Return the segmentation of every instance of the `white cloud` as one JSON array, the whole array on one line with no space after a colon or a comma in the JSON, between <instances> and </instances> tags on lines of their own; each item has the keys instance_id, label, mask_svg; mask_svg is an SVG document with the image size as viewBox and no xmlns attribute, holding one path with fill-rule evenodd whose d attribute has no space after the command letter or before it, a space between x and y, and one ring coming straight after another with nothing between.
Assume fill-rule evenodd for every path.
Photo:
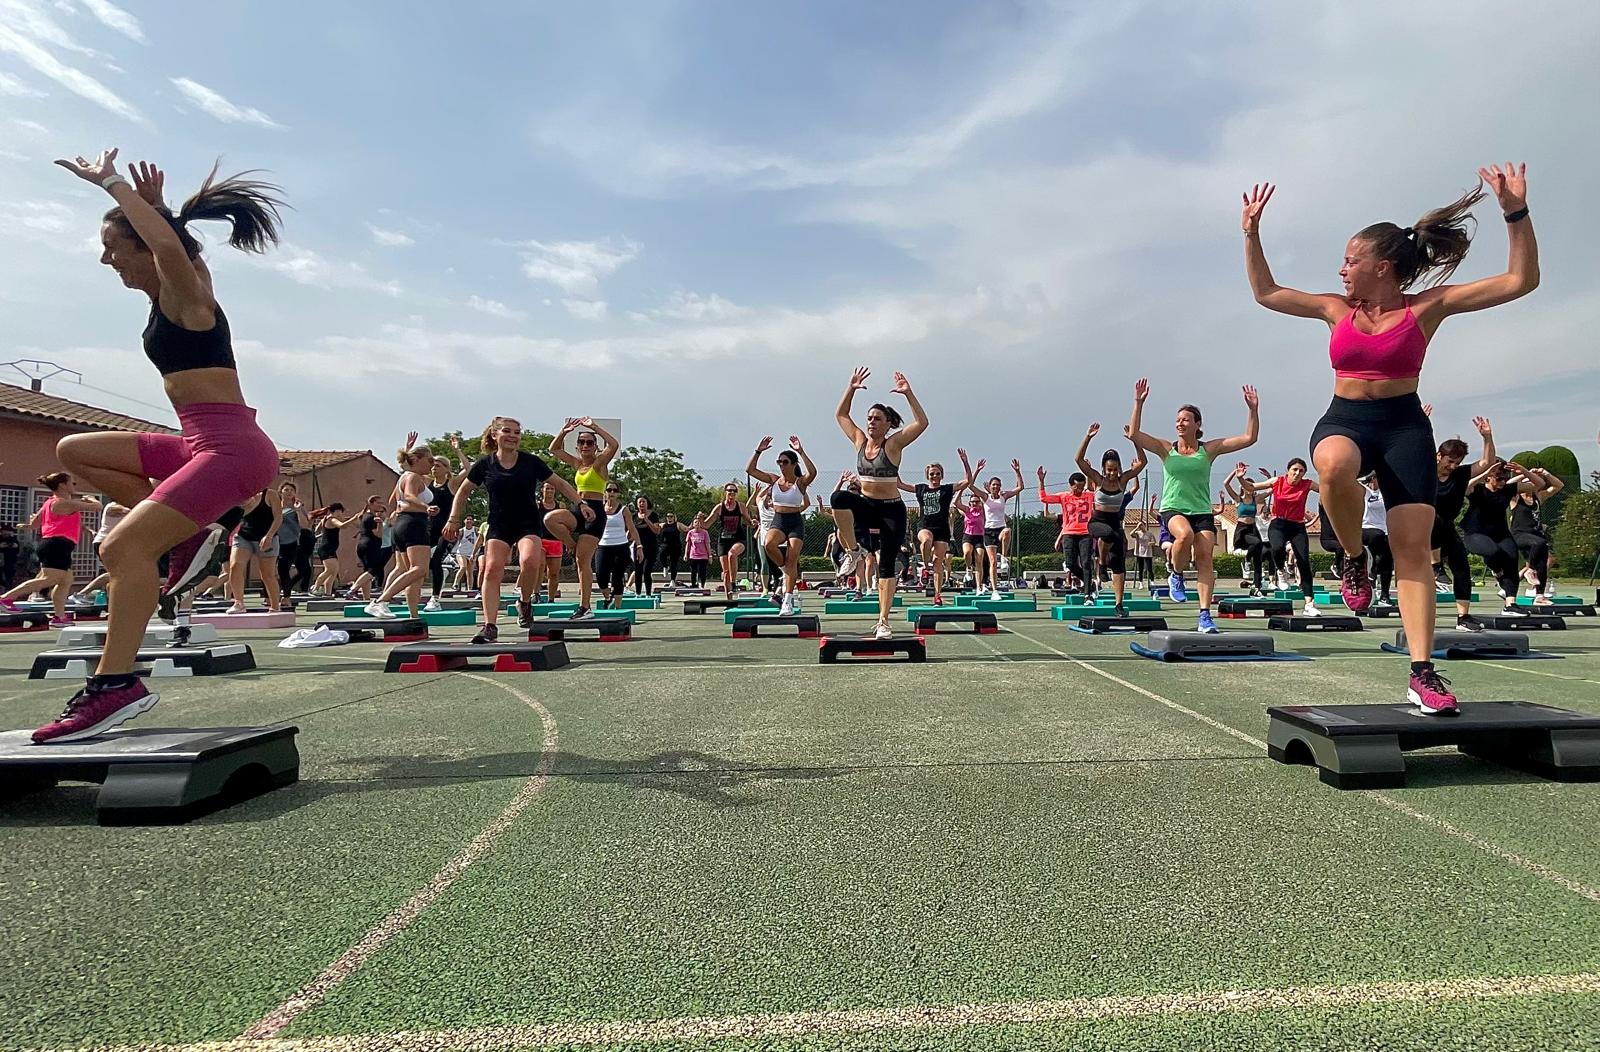
<instances>
[{"instance_id":1,"label":"white cloud","mask_svg":"<svg viewBox=\"0 0 1600 1052\"><path fill-rule=\"evenodd\" d=\"M263 112L255 108L238 106L214 90L187 77L171 78L171 83L192 103L208 114L225 123L246 123L272 129L282 129L281 125Z\"/></svg>"},{"instance_id":2,"label":"white cloud","mask_svg":"<svg viewBox=\"0 0 1600 1052\"><path fill-rule=\"evenodd\" d=\"M144 44L149 43L137 18L127 11L106 0L78 0L96 18L103 24L139 43Z\"/></svg>"},{"instance_id":3,"label":"white cloud","mask_svg":"<svg viewBox=\"0 0 1600 1052\"><path fill-rule=\"evenodd\" d=\"M467 306L472 309L491 316L509 320L519 321L525 320L527 316L525 312L511 308L502 302L473 295L467 301Z\"/></svg>"},{"instance_id":4,"label":"white cloud","mask_svg":"<svg viewBox=\"0 0 1600 1052\"><path fill-rule=\"evenodd\" d=\"M627 318L636 321L661 320L696 321L712 321L732 319L748 314L748 309L731 302L715 293L706 296L690 291L674 290L660 306L641 312L629 312Z\"/></svg>"},{"instance_id":5,"label":"white cloud","mask_svg":"<svg viewBox=\"0 0 1600 1052\"><path fill-rule=\"evenodd\" d=\"M0 72L0 94L16 97L27 98L47 98L46 93L33 88L10 74Z\"/></svg>"},{"instance_id":6,"label":"white cloud","mask_svg":"<svg viewBox=\"0 0 1600 1052\"><path fill-rule=\"evenodd\" d=\"M359 263L329 258L314 250L285 243L272 252L264 255L247 254L242 258L252 265L275 272L299 284L324 289L348 289L378 292L391 297L398 297L402 290L398 281L384 281L374 276Z\"/></svg>"},{"instance_id":7,"label":"white cloud","mask_svg":"<svg viewBox=\"0 0 1600 1052\"><path fill-rule=\"evenodd\" d=\"M22 234L66 234L81 223L79 217L69 208L57 202L37 200L26 200L18 202L0 202L0 229Z\"/></svg>"},{"instance_id":8,"label":"white cloud","mask_svg":"<svg viewBox=\"0 0 1600 1052\"><path fill-rule=\"evenodd\" d=\"M34 120L17 118L13 118L12 123L21 128L39 135L49 135L49 129L44 125Z\"/></svg>"},{"instance_id":9,"label":"white cloud","mask_svg":"<svg viewBox=\"0 0 1600 1052\"><path fill-rule=\"evenodd\" d=\"M79 45L43 10L22 0L0 0L0 52L9 53L40 75L54 81L69 91L123 118L143 125L148 123L138 110L97 79L59 60L48 48L55 48L93 56L92 51Z\"/></svg>"},{"instance_id":10,"label":"white cloud","mask_svg":"<svg viewBox=\"0 0 1600 1052\"><path fill-rule=\"evenodd\" d=\"M573 317L586 321L602 321L608 316L608 303L603 300L588 300L573 298L566 298L562 300L563 305Z\"/></svg>"},{"instance_id":11,"label":"white cloud","mask_svg":"<svg viewBox=\"0 0 1600 1052\"><path fill-rule=\"evenodd\" d=\"M534 240L516 243L523 251L523 273L532 280L552 285L569 295L594 294L602 280L639 256L642 246L627 238L616 240L543 242Z\"/></svg>"},{"instance_id":12,"label":"white cloud","mask_svg":"<svg viewBox=\"0 0 1600 1052\"><path fill-rule=\"evenodd\" d=\"M377 244L384 247L408 247L415 245L415 240L403 232L382 228L370 223L366 223L367 228Z\"/></svg>"}]
</instances>

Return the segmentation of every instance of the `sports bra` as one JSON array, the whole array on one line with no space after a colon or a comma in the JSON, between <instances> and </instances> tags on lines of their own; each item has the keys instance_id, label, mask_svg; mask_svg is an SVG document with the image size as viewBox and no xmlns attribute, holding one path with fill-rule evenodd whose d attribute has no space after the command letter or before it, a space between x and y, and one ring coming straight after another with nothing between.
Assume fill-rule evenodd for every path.
<instances>
[{"instance_id":1,"label":"sports bra","mask_svg":"<svg viewBox=\"0 0 1600 1052\"><path fill-rule=\"evenodd\" d=\"M1413 379L1419 377L1427 347L1427 339L1416 320L1407 296L1404 318L1392 329L1374 334L1364 333L1355 328L1353 321L1356 311L1352 311L1335 325L1330 338L1329 353L1336 377L1369 380Z\"/></svg>"},{"instance_id":2,"label":"sports bra","mask_svg":"<svg viewBox=\"0 0 1600 1052\"><path fill-rule=\"evenodd\" d=\"M1236 519L1254 518L1257 514L1257 505L1253 502L1240 502L1236 508Z\"/></svg>"},{"instance_id":3,"label":"sports bra","mask_svg":"<svg viewBox=\"0 0 1600 1052\"><path fill-rule=\"evenodd\" d=\"M866 478L899 479L898 466L889 461L886 445L881 445L878 454L871 458L866 457L865 452L866 444L864 440L862 445L857 447L857 475Z\"/></svg>"},{"instance_id":4,"label":"sports bra","mask_svg":"<svg viewBox=\"0 0 1600 1052\"><path fill-rule=\"evenodd\" d=\"M219 306L215 311L215 324L210 330L199 331L186 329L169 320L161 311L158 303L152 303L150 318L142 335L143 347L147 356L163 377L181 372L204 368L237 368L231 345L231 332L225 315Z\"/></svg>"},{"instance_id":5,"label":"sports bra","mask_svg":"<svg viewBox=\"0 0 1600 1052\"><path fill-rule=\"evenodd\" d=\"M1125 505L1123 489L1119 488L1112 491L1098 486L1095 491L1095 513L1116 514L1120 515Z\"/></svg>"},{"instance_id":6,"label":"sports bra","mask_svg":"<svg viewBox=\"0 0 1600 1052\"><path fill-rule=\"evenodd\" d=\"M806 498L798 483L786 490L778 483L774 483L770 491L770 500L773 507L780 511L799 511L806 504Z\"/></svg>"},{"instance_id":7,"label":"sports bra","mask_svg":"<svg viewBox=\"0 0 1600 1052\"><path fill-rule=\"evenodd\" d=\"M575 473L575 488L582 493L603 493L606 479L597 467L578 467Z\"/></svg>"}]
</instances>

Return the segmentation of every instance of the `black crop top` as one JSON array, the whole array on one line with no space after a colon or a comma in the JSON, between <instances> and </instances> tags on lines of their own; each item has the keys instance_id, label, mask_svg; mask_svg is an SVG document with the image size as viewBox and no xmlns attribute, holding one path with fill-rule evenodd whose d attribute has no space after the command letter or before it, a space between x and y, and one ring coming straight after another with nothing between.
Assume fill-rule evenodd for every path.
<instances>
[{"instance_id":1,"label":"black crop top","mask_svg":"<svg viewBox=\"0 0 1600 1052\"><path fill-rule=\"evenodd\" d=\"M142 335L145 353L163 377L176 373L203 368L237 368L231 345L231 332L226 317L219 306L215 311L215 325L210 330L198 331L185 329L165 317L158 304L153 304L149 321Z\"/></svg>"}]
</instances>

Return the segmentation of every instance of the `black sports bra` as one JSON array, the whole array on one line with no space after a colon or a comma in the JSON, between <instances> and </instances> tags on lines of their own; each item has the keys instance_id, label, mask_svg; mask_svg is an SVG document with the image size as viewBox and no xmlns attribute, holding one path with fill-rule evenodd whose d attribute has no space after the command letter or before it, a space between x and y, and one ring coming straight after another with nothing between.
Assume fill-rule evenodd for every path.
<instances>
[{"instance_id":1,"label":"black sports bra","mask_svg":"<svg viewBox=\"0 0 1600 1052\"><path fill-rule=\"evenodd\" d=\"M237 368L231 345L231 330L221 307L216 308L214 327L204 331L188 330L174 323L162 313L158 304L152 304L150 319L142 335L145 353L163 377L176 373L203 368Z\"/></svg>"}]
</instances>

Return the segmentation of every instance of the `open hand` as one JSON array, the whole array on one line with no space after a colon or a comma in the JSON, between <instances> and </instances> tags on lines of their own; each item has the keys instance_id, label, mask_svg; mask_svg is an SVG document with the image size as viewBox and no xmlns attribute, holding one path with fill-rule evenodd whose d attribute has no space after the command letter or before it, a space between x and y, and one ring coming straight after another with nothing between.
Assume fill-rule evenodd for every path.
<instances>
[{"instance_id":1,"label":"open hand","mask_svg":"<svg viewBox=\"0 0 1600 1052\"><path fill-rule=\"evenodd\" d=\"M94 161L90 162L80 155L72 160L58 159L53 163L66 169L84 180L101 186L106 179L118 174L114 163L119 149L114 147L102 151Z\"/></svg>"},{"instance_id":2,"label":"open hand","mask_svg":"<svg viewBox=\"0 0 1600 1052\"><path fill-rule=\"evenodd\" d=\"M164 212L168 211L164 198L164 173L152 163L142 161L129 168L134 188L141 198L157 210Z\"/></svg>"},{"instance_id":3,"label":"open hand","mask_svg":"<svg viewBox=\"0 0 1600 1052\"><path fill-rule=\"evenodd\" d=\"M1142 404L1147 398L1149 393L1149 382L1147 378L1141 378L1136 381L1134 389L1136 403L1137 402Z\"/></svg>"},{"instance_id":4,"label":"open hand","mask_svg":"<svg viewBox=\"0 0 1600 1052\"><path fill-rule=\"evenodd\" d=\"M1492 429L1489 419L1479 416L1473 418L1473 423L1481 437L1488 437L1492 435Z\"/></svg>"},{"instance_id":5,"label":"open hand","mask_svg":"<svg viewBox=\"0 0 1600 1052\"><path fill-rule=\"evenodd\" d=\"M1525 175L1526 165L1507 162L1504 167L1497 165L1477 169L1479 177L1494 194L1503 212L1507 213L1519 210L1526 206L1526 180Z\"/></svg>"},{"instance_id":6,"label":"open hand","mask_svg":"<svg viewBox=\"0 0 1600 1052\"><path fill-rule=\"evenodd\" d=\"M789 438L789 447L797 453L803 451L803 444L798 436L792 435Z\"/></svg>"},{"instance_id":7,"label":"open hand","mask_svg":"<svg viewBox=\"0 0 1600 1052\"><path fill-rule=\"evenodd\" d=\"M1256 388L1251 385L1244 385L1242 389L1244 401L1248 408L1252 411L1258 410L1259 406L1259 396Z\"/></svg>"},{"instance_id":8,"label":"open hand","mask_svg":"<svg viewBox=\"0 0 1600 1052\"><path fill-rule=\"evenodd\" d=\"M1261 215L1275 190L1275 184L1261 183L1253 186L1251 191L1243 195L1242 230L1246 233L1258 233Z\"/></svg>"},{"instance_id":9,"label":"open hand","mask_svg":"<svg viewBox=\"0 0 1600 1052\"><path fill-rule=\"evenodd\" d=\"M870 375L870 370L865 367L858 367L853 373L850 382L850 390L865 390L867 386L866 382Z\"/></svg>"},{"instance_id":10,"label":"open hand","mask_svg":"<svg viewBox=\"0 0 1600 1052\"><path fill-rule=\"evenodd\" d=\"M909 382L903 373L895 372L893 375L893 383L892 392L904 396L910 395L911 389Z\"/></svg>"},{"instance_id":11,"label":"open hand","mask_svg":"<svg viewBox=\"0 0 1600 1052\"><path fill-rule=\"evenodd\" d=\"M772 442L772 436L764 436L758 443L756 450L758 454L766 452L771 448Z\"/></svg>"}]
</instances>

